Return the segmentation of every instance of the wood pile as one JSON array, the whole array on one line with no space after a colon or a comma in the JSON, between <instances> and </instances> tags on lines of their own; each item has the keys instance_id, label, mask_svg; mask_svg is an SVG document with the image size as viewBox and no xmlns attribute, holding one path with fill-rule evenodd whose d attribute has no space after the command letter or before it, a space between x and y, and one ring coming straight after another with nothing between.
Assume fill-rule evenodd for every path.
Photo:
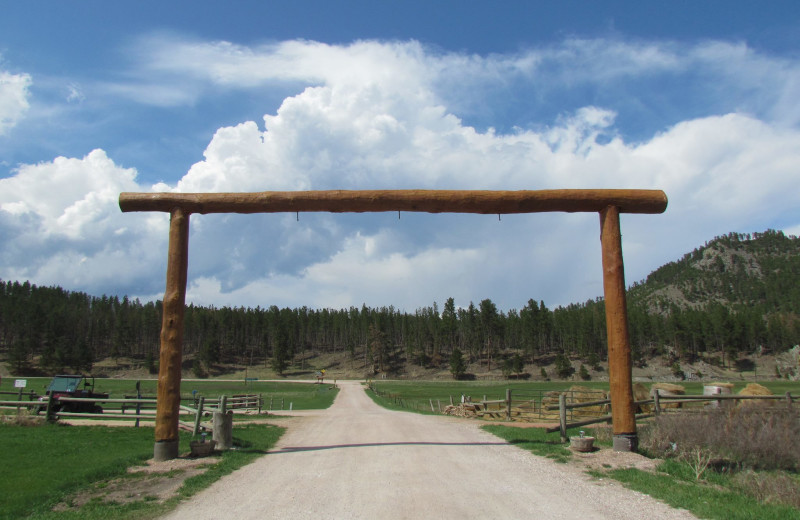
<instances>
[{"instance_id":1,"label":"wood pile","mask_svg":"<svg viewBox=\"0 0 800 520\"><path fill-rule=\"evenodd\" d=\"M443 410L443 414L460 417L476 417L481 408L478 404L468 403L462 403L457 405L448 405Z\"/></svg>"}]
</instances>

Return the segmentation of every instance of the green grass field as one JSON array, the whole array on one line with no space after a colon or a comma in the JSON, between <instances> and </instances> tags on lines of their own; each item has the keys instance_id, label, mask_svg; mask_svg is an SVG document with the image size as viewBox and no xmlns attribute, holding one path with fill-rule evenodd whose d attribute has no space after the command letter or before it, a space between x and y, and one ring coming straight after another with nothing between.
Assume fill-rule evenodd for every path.
<instances>
[{"instance_id":1,"label":"green grass field","mask_svg":"<svg viewBox=\"0 0 800 520\"><path fill-rule=\"evenodd\" d=\"M505 399L506 389L512 389L512 398L536 395L549 391L563 391L576 385L605 391L609 390L608 382L589 382L566 381L538 382L498 381L485 382L479 381L374 381L373 386L380 394L391 396L388 400L394 403L395 398L401 399L408 409L430 409L430 400L440 401L442 405L449 404L451 395L455 402L460 402L461 395L470 396L473 401L481 401L485 395L488 400ZM761 383L778 396L790 392L795 396L800 396L800 382L790 381L766 381ZM702 394L704 382L682 382L687 394ZM736 382L733 392L738 392L748 382Z\"/></svg>"},{"instance_id":2,"label":"green grass field","mask_svg":"<svg viewBox=\"0 0 800 520\"><path fill-rule=\"evenodd\" d=\"M178 498L161 505L146 498L122 505L94 500L78 510L53 512L52 508L80 491L126 475L127 468L152 458L154 438L153 428L117 428L64 426L58 425L22 426L0 423L0 437L3 441L0 463L3 473L0 483L0 519L77 519L86 520L116 518L151 518L176 505ZM263 425L237 425L234 429L234 443L239 449L223 453L221 460L204 474L187 480L180 493L183 498L206 487L223 475L228 473L262 455L274 444L283 432L283 428ZM189 434L180 433L180 452L189 452Z\"/></svg>"},{"instance_id":3,"label":"green grass field","mask_svg":"<svg viewBox=\"0 0 800 520\"><path fill-rule=\"evenodd\" d=\"M270 399L275 410L288 409L291 403L293 409L323 409L330 406L338 391L327 384L319 384L288 382L205 380L182 380L181 393L184 398L191 398L193 391L198 395L213 399L223 395L229 396L243 394L262 394L265 400L265 408L269 409ZM109 393L112 398L121 398L126 395L136 395L136 380L97 378L95 382L95 391L99 393ZM24 389L25 394L34 391L41 396L52 378L46 377L26 378L27 385ZM146 396L155 396L157 380L141 380L141 393ZM0 383L0 392L15 392L14 379L6 377ZM2 395L2 400L12 400L16 398L12 395Z\"/></svg>"}]
</instances>

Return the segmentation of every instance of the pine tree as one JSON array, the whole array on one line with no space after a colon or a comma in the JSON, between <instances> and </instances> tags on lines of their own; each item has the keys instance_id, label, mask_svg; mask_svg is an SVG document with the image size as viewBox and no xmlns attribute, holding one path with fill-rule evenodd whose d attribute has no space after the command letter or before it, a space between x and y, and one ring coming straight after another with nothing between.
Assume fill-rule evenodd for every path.
<instances>
[{"instance_id":1,"label":"pine tree","mask_svg":"<svg viewBox=\"0 0 800 520\"><path fill-rule=\"evenodd\" d=\"M460 349L456 347L453 350L450 357L450 371L454 379L459 380L464 376L466 369L466 365L464 361L462 353Z\"/></svg>"}]
</instances>

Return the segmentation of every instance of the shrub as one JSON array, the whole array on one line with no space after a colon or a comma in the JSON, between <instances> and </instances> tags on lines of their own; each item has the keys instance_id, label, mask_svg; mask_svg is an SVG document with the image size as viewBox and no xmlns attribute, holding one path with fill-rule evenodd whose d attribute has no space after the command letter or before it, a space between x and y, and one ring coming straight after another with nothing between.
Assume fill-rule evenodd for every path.
<instances>
[{"instance_id":1,"label":"shrub","mask_svg":"<svg viewBox=\"0 0 800 520\"><path fill-rule=\"evenodd\" d=\"M743 471L734 477L734 484L741 492L751 496L762 502L768 503L776 502L800 509L800 484L798 477L783 473Z\"/></svg>"},{"instance_id":2,"label":"shrub","mask_svg":"<svg viewBox=\"0 0 800 520\"><path fill-rule=\"evenodd\" d=\"M208 373L200 360L194 359L192 366L192 371L194 376L199 379L204 379L208 377Z\"/></svg>"},{"instance_id":3,"label":"shrub","mask_svg":"<svg viewBox=\"0 0 800 520\"><path fill-rule=\"evenodd\" d=\"M574 372L574 368L573 368L569 359L566 354L562 352L557 355L555 359L555 369L557 374L560 378L565 379L571 376Z\"/></svg>"},{"instance_id":4,"label":"shrub","mask_svg":"<svg viewBox=\"0 0 800 520\"><path fill-rule=\"evenodd\" d=\"M696 413L679 413L658 416L653 425L642 430L640 447L658 457L674 457L688 461L698 449L711 455L715 468L736 467L734 468L800 470L800 446L795 440L800 437L800 412L780 407L738 407L731 409L714 409Z\"/></svg>"}]
</instances>

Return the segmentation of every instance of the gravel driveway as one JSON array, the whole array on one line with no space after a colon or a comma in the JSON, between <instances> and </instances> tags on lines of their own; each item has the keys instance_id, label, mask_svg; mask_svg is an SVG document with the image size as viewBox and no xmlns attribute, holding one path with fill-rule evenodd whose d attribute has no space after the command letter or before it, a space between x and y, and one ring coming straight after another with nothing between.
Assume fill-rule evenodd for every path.
<instances>
[{"instance_id":1,"label":"gravel driveway","mask_svg":"<svg viewBox=\"0 0 800 520\"><path fill-rule=\"evenodd\" d=\"M374 404L357 382L339 382L341 390L332 407L311 415L291 419L290 428L270 454L224 478L186 502L166 518L173 519L366 519L504 519L527 518L554 519L676 519L695 518L685 511L675 510L645 495L628 490L613 481L592 479L576 468L533 455L479 429L479 424L461 419L388 411Z\"/></svg>"}]
</instances>

